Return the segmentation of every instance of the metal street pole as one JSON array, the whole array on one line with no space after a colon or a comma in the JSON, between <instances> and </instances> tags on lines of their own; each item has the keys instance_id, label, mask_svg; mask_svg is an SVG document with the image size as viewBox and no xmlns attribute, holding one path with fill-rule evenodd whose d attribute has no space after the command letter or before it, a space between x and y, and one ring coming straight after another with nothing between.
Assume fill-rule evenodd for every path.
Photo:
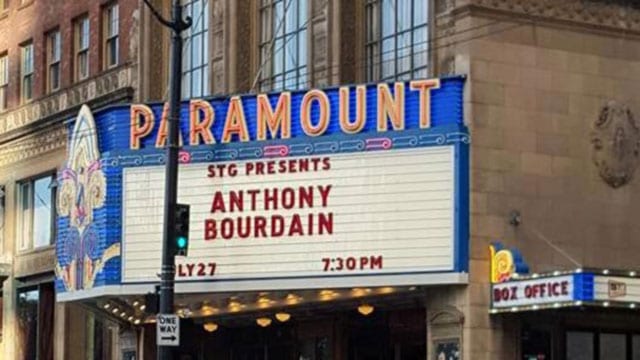
<instances>
[{"instance_id":1,"label":"metal street pole","mask_svg":"<svg viewBox=\"0 0 640 360\"><path fill-rule=\"evenodd\" d=\"M162 263L160 277L159 314L174 314L174 306L175 255L173 251L172 242L175 235L175 212L177 200L178 170L179 140L178 142L179 130L181 90L182 50L183 45L181 33L191 25L191 19L187 18L185 22L182 17L182 7L179 0L172 0L172 21L167 21L155 10L148 0L144 0L145 4L149 7L155 17L165 26L172 30L170 77L170 89L168 131L168 143L166 147L166 165L164 223L162 250ZM157 345L157 360L173 360L173 347Z\"/></svg>"}]
</instances>

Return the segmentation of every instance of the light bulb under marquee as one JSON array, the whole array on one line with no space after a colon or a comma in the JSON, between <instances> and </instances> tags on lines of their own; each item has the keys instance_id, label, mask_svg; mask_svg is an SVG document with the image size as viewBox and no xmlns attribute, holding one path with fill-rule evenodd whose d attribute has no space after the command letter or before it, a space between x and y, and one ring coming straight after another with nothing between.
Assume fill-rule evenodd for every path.
<instances>
[{"instance_id":1,"label":"light bulb under marquee","mask_svg":"<svg viewBox=\"0 0 640 360\"><path fill-rule=\"evenodd\" d=\"M218 328L218 324L217 324L213 322L208 322L203 324L203 328L208 332L215 332Z\"/></svg>"},{"instance_id":2,"label":"light bulb under marquee","mask_svg":"<svg viewBox=\"0 0 640 360\"><path fill-rule=\"evenodd\" d=\"M272 321L270 318L266 317L261 317L256 319L256 322L259 326L264 327L268 327L270 324L271 326Z\"/></svg>"},{"instance_id":3,"label":"light bulb under marquee","mask_svg":"<svg viewBox=\"0 0 640 360\"><path fill-rule=\"evenodd\" d=\"M289 320L291 317L292 316L288 313L284 312L279 312L275 314L276 319L281 322L285 322Z\"/></svg>"},{"instance_id":4,"label":"light bulb under marquee","mask_svg":"<svg viewBox=\"0 0 640 360\"><path fill-rule=\"evenodd\" d=\"M242 304L236 301L231 301L230 303L229 301L228 307L230 312L238 312L241 310L242 306Z\"/></svg>"},{"instance_id":5,"label":"light bulb under marquee","mask_svg":"<svg viewBox=\"0 0 640 360\"><path fill-rule=\"evenodd\" d=\"M297 304L303 300L304 299L300 296L290 293L286 296L285 301L288 305L293 305Z\"/></svg>"},{"instance_id":6,"label":"light bulb under marquee","mask_svg":"<svg viewBox=\"0 0 640 360\"><path fill-rule=\"evenodd\" d=\"M374 307L371 305L367 304L363 304L357 307L359 313L366 316L371 314L374 310Z\"/></svg>"},{"instance_id":7,"label":"light bulb under marquee","mask_svg":"<svg viewBox=\"0 0 640 360\"><path fill-rule=\"evenodd\" d=\"M266 308L270 306L272 302L269 298L265 297L260 297L257 301L258 307L261 308Z\"/></svg>"},{"instance_id":8,"label":"light bulb under marquee","mask_svg":"<svg viewBox=\"0 0 640 360\"><path fill-rule=\"evenodd\" d=\"M209 316L215 313L218 310L213 307L209 305L203 305L201 309L201 314L204 316Z\"/></svg>"}]
</instances>

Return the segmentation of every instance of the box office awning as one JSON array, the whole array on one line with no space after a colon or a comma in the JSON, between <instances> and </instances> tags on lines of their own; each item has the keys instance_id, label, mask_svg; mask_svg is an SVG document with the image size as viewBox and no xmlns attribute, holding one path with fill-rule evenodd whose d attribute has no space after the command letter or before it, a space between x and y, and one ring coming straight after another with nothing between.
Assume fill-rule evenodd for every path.
<instances>
[{"instance_id":1,"label":"box office awning","mask_svg":"<svg viewBox=\"0 0 640 360\"><path fill-rule=\"evenodd\" d=\"M507 281L491 284L491 304L490 313L494 314L499 313L578 307L624 308L631 309L640 308L640 279L636 271L628 270L594 269L576 269L572 271L555 271L551 273L539 274L533 274L526 276L517 276Z\"/></svg>"},{"instance_id":2,"label":"box office awning","mask_svg":"<svg viewBox=\"0 0 640 360\"><path fill-rule=\"evenodd\" d=\"M499 243L495 243L490 246L491 265L490 278L491 276L490 314L578 307L624 308L631 309L640 308L640 272L633 270L621 270L586 268L580 268L573 270L561 270L545 273L535 273L529 274L529 268L518 250L506 248Z\"/></svg>"}]
</instances>

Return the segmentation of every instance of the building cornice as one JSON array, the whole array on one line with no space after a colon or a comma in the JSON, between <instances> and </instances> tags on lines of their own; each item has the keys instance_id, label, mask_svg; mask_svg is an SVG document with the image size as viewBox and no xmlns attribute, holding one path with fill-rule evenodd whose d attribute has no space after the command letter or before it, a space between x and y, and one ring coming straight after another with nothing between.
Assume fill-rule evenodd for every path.
<instances>
[{"instance_id":1,"label":"building cornice","mask_svg":"<svg viewBox=\"0 0 640 360\"><path fill-rule=\"evenodd\" d=\"M587 26L597 30L602 30L618 32L629 34L640 34L640 6L627 4L621 0L564 0L560 1L556 0L470 0L453 11L455 12L480 11L488 11L512 16L529 17L579 26Z\"/></svg>"},{"instance_id":2,"label":"building cornice","mask_svg":"<svg viewBox=\"0 0 640 360\"><path fill-rule=\"evenodd\" d=\"M114 103L130 100L133 94L134 82L134 72L132 66L125 65L67 88L6 113L0 114L0 146L61 122L75 113L81 105L86 103L95 109Z\"/></svg>"},{"instance_id":3,"label":"building cornice","mask_svg":"<svg viewBox=\"0 0 640 360\"><path fill-rule=\"evenodd\" d=\"M113 104L131 101L135 85L133 75L135 70L130 66L122 66L73 86L4 114L0 114L0 168L43 154L63 148L66 144L68 135L64 121L74 116L82 104L87 104L93 109L99 109Z\"/></svg>"}]
</instances>

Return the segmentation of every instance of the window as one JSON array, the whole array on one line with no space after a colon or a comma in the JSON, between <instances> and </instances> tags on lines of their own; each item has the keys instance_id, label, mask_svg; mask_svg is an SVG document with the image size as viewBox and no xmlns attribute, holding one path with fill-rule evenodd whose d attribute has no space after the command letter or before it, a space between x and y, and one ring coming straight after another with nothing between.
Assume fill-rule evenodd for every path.
<instances>
[{"instance_id":1,"label":"window","mask_svg":"<svg viewBox=\"0 0 640 360\"><path fill-rule=\"evenodd\" d=\"M2 291L0 289L0 324L4 323L3 322L3 310L4 306L3 305L4 295ZM3 330L1 326L0 328L0 343L2 342L3 338Z\"/></svg>"},{"instance_id":2,"label":"window","mask_svg":"<svg viewBox=\"0 0 640 360\"><path fill-rule=\"evenodd\" d=\"M632 360L640 360L640 335L635 334L633 335L632 336Z\"/></svg>"},{"instance_id":3,"label":"window","mask_svg":"<svg viewBox=\"0 0 640 360\"><path fill-rule=\"evenodd\" d=\"M36 359L37 353L37 333L39 293L37 288L31 289L20 289L18 293L18 325L20 338L19 343L19 357L23 359Z\"/></svg>"},{"instance_id":4,"label":"window","mask_svg":"<svg viewBox=\"0 0 640 360\"><path fill-rule=\"evenodd\" d=\"M54 179L53 175L46 176L25 181L18 183L18 206L19 210L17 219L18 221L18 231L19 249L24 250L35 249L50 246L53 242L54 216L54 203L55 196L53 183Z\"/></svg>"},{"instance_id":5,"label":"window","mask_svg":"<svg viewBox=\"0 0 640 360\"><path fill-rule=\"evenodd\" d=\"M3 53L5 54L0 54L0 111L6 110L7 108L8 82L9 84L9 62L7 53Z\"/></svg>"},{"instance_id":6,"label":"window","mask_svg":"<svg viewBox=\"0 0 640 360\"><path fill-rule=\"evenodd\" d=\"M583 332L571 331L566 333L566 355L567 359L582 360L594 360L594 334L590 332Z\"/></svg>"},{"instance_id":7,"label":"window","mask_svg":"<svg viewBox=\"0 0 640 360\"><path fill-rule=\"evenodd\" d=\"M613 334L611 333L601 333L599 337L599 347L600 359L625 359L627 354L626 343L626 334L622 333Z\"/></svg>"},{"instance_id":8,"label":"window","mask_svg":"<svg viewBox=\"0 0 640 360\"><path fill-rule=\"evenodd\" d=\"M60 30L54 30L47 34L47 88L48 92L52 92L60 88L60 74L61 44Z\"/></svg>"},{"instance_id":9,"label":"window","mask_svg":"<svg viewBox=\"0 0 640 360\"><path fill-rule=\"evenodd\" d=\"M6 195L4 186L0 186L0 251L4 251L4 241L5 221L5 199ZM1 308L0 311L1 313ZM1 325L1 320L0 323Z\"/></svg>"},{"instance_id":10,"label":"window","mask_svg":"<svg viewBox=\"0 0 640 360\"><path fill-rule=\"evenodd\" d=\"M308 73L307 60L307 41L308 7L307 0L263 0L260 11L261 25L260 60L261 69L260 76L260 91L281 90L290 90L303 88L307 86Z\"/></svg>"},{"instance_id":11,"label":"window","mask_svg":"<svg viewBox=\"0 0 640 360\"><path fill-rule=\"evenodd\" d=\"M30 101L33 97L34 60L33 43L28 43L21 46L21 98L22 102Z\"/></svg>"},{"instance_id":12,"label":"window","mask_svg":"<svg viewBox=\"0 0 640 360\"><path fill-rule=\"evenodd\" d=\"M413 78L424 78L428 76L427 70L429 54L427 17L428 13L427 5L428 1L420 0L367 0L366 9L366 73L367 81L380 81L407 80Z\"/></svg>"},{"instance_id":13,"label":"window","mask_svg":"<svg viewBox=\"0 0 640 360\"><path fill-rule=\"evenodd\" d=\"M55 304L53 283L43 283L35 286L18 289L17 294L17 311L18 329L17 346L18 354L17 358L29 360L44 359L53 359L53 333L54 311Z\"/></svg>"},{"instance_id":14,"label":"window","mask_svg":"<svg viewBox=\"0 0 640 360\"><path fill-rule=\"evenodd\" d=\"M182 71L182 98L188 98L201 97L209 94L209 76L208 53L209 44L208 37L208 23L209 1L205 0L182 0L185 17L190 16L193 22L192 26L183 33L184 41Z\"/></svg>"},{"instance_id":15,"label":"window","mask_svg":"<svg viewBox=\"0 0 640 360\"><path fill-rule=\"evenodd\" d=\"M75 50L74 67L74 75L76 82L85 79L89 76L89 37L90 33L89 24L89 18L85 16L75 21L74 27L74 46Z\"/></svg>"},{"instance_id":16,"label":"window","mask_svg":"<svg viewBox=\"0 0 640 360\"><path fill-rule=\"evenodd\" d=\"M105 8L103 17L104 25L104 32L103 39L104 37L103 58L104 68L107 69L115 66L118 64L119 50L118 38L119 28L119 9L116 3Z\"/></svg>"},{"instance_id":17,"label":"window","mask_svg":"<svg viewBox=\"0 0 640 360\"><path fill-rule=\"evenodd\" d=\"M87 312L86 315L87 316L85 328L86 339L85 350L85 355L87 359L109 359L113 358L111 350L113 345L112 339L111 322L97 317L93 313Z\"/></svg>"}]
</instances>

